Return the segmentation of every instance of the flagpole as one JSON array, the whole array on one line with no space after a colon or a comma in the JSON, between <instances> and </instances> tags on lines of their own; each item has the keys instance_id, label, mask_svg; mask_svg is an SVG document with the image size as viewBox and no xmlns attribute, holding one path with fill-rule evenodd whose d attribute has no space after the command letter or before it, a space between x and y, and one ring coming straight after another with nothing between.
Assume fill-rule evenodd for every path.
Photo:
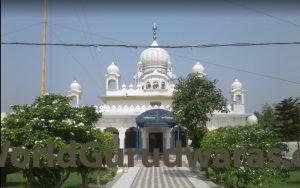
<instances>
[{"instance_id":1,"label":"flagpole","mask_svg":"<svg viewBox=\"0 0 300 188\"><path fill-rule=\"evenodd\" d=\"M43 11L42 28L42 43L45 45L42 45L42 62L41 85L41 95L45 95L46 91L46 45L47 29L47 0L44 0L43 7Z\"/></svg>"}]
</instances>

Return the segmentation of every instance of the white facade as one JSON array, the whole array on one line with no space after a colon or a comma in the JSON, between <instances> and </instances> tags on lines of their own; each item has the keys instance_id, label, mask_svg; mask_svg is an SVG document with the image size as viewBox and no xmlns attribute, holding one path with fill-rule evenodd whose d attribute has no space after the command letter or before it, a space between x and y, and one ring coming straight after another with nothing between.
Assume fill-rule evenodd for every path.
<instances>
[{"instance_id":1,"label":"white facade","mask_svg":"<svg viewBox=\"0 0 300 188\"><path fill-rule=\"evenodd\" d=\"M173 72L173 68L171 58L167 51L159 47L156 37L156 26L153 29L154 32L153 41L150 48L146 49L141 53L137 66L136 72L133 77L133 82L127 85L121 81L121 74L117 64L113 62L107 69L106 80L106 88L105 95L100 97L104 104L97 107L98 111L102 113L102 117L96 125L99 129L113 131L118 138L117 142L120 148L131 147L135 144L131 140L133 139L137 142L136 138L134 139L134 134L131 134L131 138L125 138L130 134L125 132L128 130L135 130L137 134L137 129L136 118L141 114L152 109L161 109L171 111L172 97L176 80L176 76ZM230 105L228 104L229 114L216 112L213 118L207 125L210 130L229 125L243 125L247 123L247 117L252 114L245 114L244 90L242 89L242 85L236 78L231 86L230 92L232 97ZM171 147L175 136L173 127L159 126L141 128L139 135L141 140L140 148L156 147L155 145L161 145L162 150ZM204 67L197 61L196 64L191 68L193 72L205 77ZM70 92L77 95L79 99L78 92ZM250 118L252 124L254 118ZM157 143L155 139L161 139Z\"/></svg>"}]
</instances>

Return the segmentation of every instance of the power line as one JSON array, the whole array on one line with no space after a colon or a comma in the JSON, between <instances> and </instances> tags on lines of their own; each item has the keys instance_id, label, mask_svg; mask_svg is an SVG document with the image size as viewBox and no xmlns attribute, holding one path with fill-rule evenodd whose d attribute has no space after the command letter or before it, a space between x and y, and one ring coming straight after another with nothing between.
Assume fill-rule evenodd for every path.
<instances>
[{"instance_id":1,"label":"power line","mask_svg":"<svg viewBox=\"0 0 300 188\"><path fill-rule=\"evenodd\" d=\"M51 46L55 46L76 47L110 47L131 48L181 48L204 48L225 47L240 47L259 46L280 45L300 45L300 42L271 42L251 43L238 43L218 44L207 44L187 45L163 45L159 46L139 45L119 44L111 44L91 43L92 44L84 43L48 43L28 42L1 42L2 45L15 45L36 46L40 46L44 45Z\"/></svg>"},{"instance_id":2,"label":"power line","mask_svg":"<svg viewBox=\"0 0 300 188\"><path fill-rule=\"evenodd\" d=\"M125 44L80 44L58 43L49 43L45 44L39 43L17 42L1 42L1 44L8 45L27 45L32 46L37 45L35 46L46 45L58 46L73 47L113 47L136 48L156 48L155 46L138 45L134 45L120 40L109 37L104 36L93 33L80 30L65 26L52 23L51 25L55 25L66 29L88 34L103 38L104 38L123 43ZM267 42L263 43L239 43L219 44L185 45L172 46L168 45L164 46L158 46L157 48L201 48L224 47L239 47L256 46L279 45L299 45L300 42L272 42L268 43ZM204 63L209 64L220 67L250 74L276 80L283 81L295 84L300 84L299 82L297 82L281 78L263 74L246 70L241 69L225 65L210 62L202 60L195 58L183 56L178 54L170 53L171 54L178 57L194 61L200 61ZM83 65L68 51L69 53L76 61L84 69ZM95 83L95 79L91 79L94 81ZM89 73L85 70L87 74Z\"/></svg>"},{"instance_id":3,"label":"power line","mask_svg":"<svg viewBox=\"0 0 300 188\"><path fill-rule=\"evenodd\" d=\"M23 31L34 26L41 24L43 22L39 22L32 24L19 28L5 33L1 33L1 36L13 34L17 32Z\"/></svg>"},{"instance_id":4,"label":"power line","mask_svg":"<svg viewBox=\"0 0 300 188\"><path fill-rule=\"evenodd\" d=\"M118 44L120 45L108 44L105 45L101 44L77 44L57 43L49 43L45 44L39 43L20 43L16 42L14 43L10 42L10 43L3 42L0 44L17 45L51 45L55 46L74 47L72 46L79 47L100 47L98 46L107 47L118 47L139 48L145 48L151 47L153 46L148 46L128 45L124 45ZM205 63L224 68L246 73L271 79L283 81L295 84L300 84L299 82L289 80L273 76L259 73L246 70L233 67L226 65L219 64L206 61L200 60L201 62ZM203 48L208 47L212 47L233 46L252 46L256 45L258 44L251 43L237 43L233 44L223 44L219 45L215 44L211 45L201 45L197 46ZM279 45L296 44L300 45L300 42L289 42L284 43L258 43L259 46L260 45L271 45L275 44ZM173 53L169 53L171 54L178 57L194 61L199 61L199 59L197 58L188 57L181 55ZM167 47L171 48L180 47L178 48L183 48L183 46L158 46L162 48L167 48ZM84 68L78 61L77 62ZM75 59L73 55L71 56ZM93 81L95 81L94 78Z\"/></svg>"},{"instance_id":5,"label":"power line","mask_svg":"<svg viewBox=\"0 0 300 188\"><path fill-rule=\"evenodd\" d=\"M90 79L93 83L94 82L95 85L99 85L95 78L90 74L89 73L86 69L80 62L71 52L68 48L65 48L66 50L69 54L82 69ZM53 33L57 38L58 40L63 42L62 40L57 33L53 31Z\"/></svg>"},{"instance_id":6,"label":"power line","mask_svg":"<svg viewBox=\"0 0 300 188\"><path fill-rule=\"evenodd\" d=\"M225 65L210 62L194 58L183 56L178 54L170 53L171 54L178 57L194 61L199 61L199 60L204 63L227 69L243 72L254 75L267 78L286 82L299 85L300 83L298 82L293 81L277 77L259 73L241 69ZM213 44L209 45L209 44L199 46L199 47L194 45L192 46L179 46L182 48L186 47L187 48L200 47L204 48L215 47L229 47L233 46L237 47L254 46L275 45L299 45L299 42L275 42L271 43L244 43L222 44ZM127 46L131 47L138 48L137 46L127 44L131 44L114 38L103 36L101 36L95 33L87 32L82 31L77 29L53 23L51 24L70 30L74 31L81 32L99 37L104 38L123 43L128 45L122 45L122 46L127 47ZM274 16L254 9L250 7L244 6L238 3L232 2L228 0L223 0L237 5L255 12L266 16L271 17L280 21L295 25L295 26L299 26L299 25L283 19ZM161 48L167 48L167 46L158 46ZM153 46L142 46L145 48L151 47ZM177 46L172 46L175 47Z\"/></svg>"},{"instance_id":7,"label":"power line","mask_svg":"<svg viewBox=\"0 0 300 188\"><path fill-rule=\"evenodd\" d=\"M94 63L95 68L98 68L98 66L96 62L96 59L94 55L91 50L91 48L89 48L89 53L92 60L93 65ZM80 24L84 25L89 31L89 28L87 24L83 24L86 23L85 17L85 15L83 15L84 17L83 16L83 21L85 21L84 23L83 23L79 14L76 14L78 20ZM87 35L84 31L83 34L85 41L88 41L86 42L90 43L92 42L89 37L91 36ZM84 6L81 2L80 0L80 7L83 8L83 6ZM82 10L81 8L82 13L84 13L83 9ZM78 11L74 9L75 11L76 12L80 12Z\"/></svg>"},{"instance_id":8,"label":"power line","mask_svg":"<svg viewBox=\"0 0 300 188\"><path fill-rule=\"evenodd\" d=\"M173 53L169 53L172 54L174 56L185 59L193 61L193 62L198 61L215 66L233 70L250 74L254 75L271 79L276 80L287 82L294 84L300 85L300 82L292 81L293 80L288 80L286 79L273 76L260 73L250 71L238 68L233 67L231 66L219 64L207 61L202 60L197 58L189 57Z\"/></svg>"},{"instance_id":9,"label":"power line","mask_svg":"<svg viewBox=\"0 0 300 188\"><path fill-rule=\"evenodd\" d=\"M291 25L293 25L299 27L300 25L300 24L295 23L291 21L278 17L262 11L256 9L252 7L247 6L243 4L239 3L235 1L227 0L222 0L224 1L235 5L243 8L257 13L263 15L274 19L281 22L287 23Z\"/></svg>"},{"instance_id":10,"label":"power line","mask_svg":"<svg viewBox=\"0 0 300 188\"><path fill-rule=\"evenodd\" d=\"M50 22L52 23L47 23L52 25L54 26L62 28L67 30L71 30L77 32L84 33L98 37L109 40L118 42L126 44L128 43L121 40L116 39L111 37L100 35L96 33L85 31L75 28L63 25L61 25L56 23Z\"/></svg>"}]
</instances>

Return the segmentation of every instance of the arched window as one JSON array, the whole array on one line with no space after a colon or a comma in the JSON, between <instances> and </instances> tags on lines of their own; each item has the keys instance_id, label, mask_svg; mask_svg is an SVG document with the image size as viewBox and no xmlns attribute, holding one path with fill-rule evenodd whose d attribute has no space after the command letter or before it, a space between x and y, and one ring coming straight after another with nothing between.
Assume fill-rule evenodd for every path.
<instances>
[{"instance_id":1,"label":"arched window","mask_svg":"<svg viewBox=\"0 0 300 188\"><path fill-rule=\"evenodd\" d=\"M236 104L242 104L242 96L240 95L236 95Z\"/></svg>"},{"instance_id":2,"label":"arched window","mask_svg":"<svg viewBox=\"0 0 300 188\"><path fill-rule=\"evenodd\" d=\"M117 84L116 80L109 80L108 83L108 89L111 90L117 89Z\"/></svg>"},{"instance_id":3,"label":"arched window","mask_svg":"<svg viewBox=\"0 0 300 188\"><path fill-rule=\"evenodd\" d=\"M158 89L159 88L159 84L156 80L154 83L153 81L153 89Z\"/></svg>"},{"instance_id":4,"label":"arched window","mask_svg":"<svg viewBox=\"0 0 300 188\"><path fill-rule=\"evenodd\" d=\"M151 84L152 83L148 82L146 84L146 89L150 89L151 88Z\"/></svg>"},{"instance_id":5,"label":"arched window","mask_svg":"<svg viewBox=\"0 0 300 188\"><path fill-rule=\"evenodd\" d=\"M120 141L119 136L119 132L116 128L112 127L109 127L105 129L104 128L104 132L109 132L113 134L115 139L115 143L117 147L119 147Z\"/></svg>"},{"instance_id":6,"label":"arched window","mask_svg":"<svg viewBox=\"0 0 300 188\"><path fill-rule=\"evenodd\" d=\"M162 82L161 85L161 89L165 89L165 82Z\"/></svg>"},{"instance_id":7,"label":"arched window","mask_svg":"<svg viewBox=\"0 0 300 188\"><path fill-rule=\"evenodd\" d=\"M136 148L136 128L134 127L130 127L132 128L127 129L125 133L125 148Z\"/></svg>"}]
</instances>

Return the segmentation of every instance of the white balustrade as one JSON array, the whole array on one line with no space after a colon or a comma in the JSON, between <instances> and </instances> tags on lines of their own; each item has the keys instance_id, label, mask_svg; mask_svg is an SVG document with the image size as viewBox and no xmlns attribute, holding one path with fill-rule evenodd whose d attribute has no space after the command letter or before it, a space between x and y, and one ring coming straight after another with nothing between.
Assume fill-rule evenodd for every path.
<instances>
[{"instance_id":1,"label":"white balustrade","mask_svg":"<svg viewBox=\"0 0 300 188\"><path fill-rule=\"evenodd\" d=\"M144 105L140 106L141 105L129 105L131 106L125 105L117 105L119 106L113 105L101 105L97 107L96 108L97 111L102 113L105 112L120 112L125 113L123 112L136 113L140 113L144 112L148 110L155 109L162 109L166 110L171 111L172 109L170 105L162 105L158 106L158 105L153 106L149 105L148 106Z\"/></svg>"}]
</instances>

